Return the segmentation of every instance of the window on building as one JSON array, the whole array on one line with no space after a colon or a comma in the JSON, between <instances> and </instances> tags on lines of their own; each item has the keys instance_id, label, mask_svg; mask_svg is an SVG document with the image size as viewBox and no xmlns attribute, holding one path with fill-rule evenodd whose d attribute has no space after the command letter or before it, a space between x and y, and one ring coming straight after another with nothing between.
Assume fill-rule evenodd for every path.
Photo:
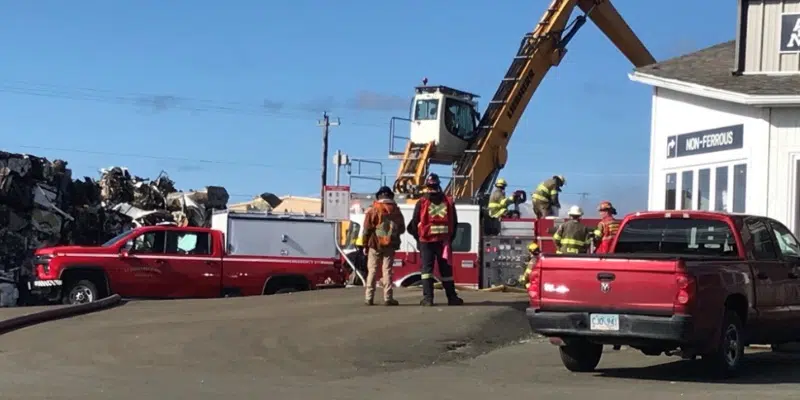
<instances>
[{"instance_id":1,"label":"window on building","mask_svg":"<svg viewBox=\"0 0 800 400\"><path fill-rule=\"evenodd\" d=\"M437 119L438 109L438 99L430 99L426 100L417 100L414 113L414 120L433 120Z\"/></svg>"},{"instance_id":2,"label":"window on building","mask_svg":"<svg viewBox=\"0 0 800 400\"><path fill-rule=\"evenodd\" d=\"M719 211L729 211L727 196L728 198L728 169L727 165L722 167L717 167L715 174L715 205L714 210Z\"/></svg>"},{"instance_id":3,"label":"window on building","mask_svg":"<svg viewBox=\"0 0 800 400\"><path fill-rule=\"evenodd\" d=\"M710 169L706 168L707 169L700 169L698 172L698 186L697 201L696 210L710 210Z\"/></svg>"},{"instance_id":4,"label":"window on building","mask_svg":"<svg viewBox=\"0 0 800 400\"><path fill-rule=\"evenodd\" d=\"M677 182L676 184L677 177L677 173L667 173L666 176L666 182L665 199L664 210L672 210L676 209L676 198Z\"/></svg>"},{"instance_id":5,"label":"window on building","mask_svg":"<svg viewBox=\"0 0 800 400\"><path fill-rule=\"evenodd\" d=\"M453 251L458 252L471 252L471 224L467 223L458 223L456 229L456 234L451 246Z\"/></svg>"},{"instance_id":6,"label":"window on building","mask_svg":"<svg viewBox=\"0 0 800 400\"><path fill-rule=\"evenodd\" d=\"M682 176L681 191L681 209L684 210L691 209L692 207L693 180L694 173L693 169L687 171L683 171L681 175Z\"/></svg>"},{"instance_id":7,"label":"window on building","mask_svg":"<svg viewBox=\"0 0 800 400\"><path fill-rule=\"evenodd\" d=\"M473 107L468 103L447 97L445 105L445 126L450 133L464 140L471 141L477 133L476 128L476 119Z\"/></svg>"},{"instance_id":8,"label":"window on building","mask_svg":"<svg viewBox=\"0 0 800 400\"><path fill-rule=\"evenodd\" d=\"M733 167L733 193L732 210L733 212L744 213L746 208L746 186L747 164L738 164Z\"/></svg>"}]
</instances>

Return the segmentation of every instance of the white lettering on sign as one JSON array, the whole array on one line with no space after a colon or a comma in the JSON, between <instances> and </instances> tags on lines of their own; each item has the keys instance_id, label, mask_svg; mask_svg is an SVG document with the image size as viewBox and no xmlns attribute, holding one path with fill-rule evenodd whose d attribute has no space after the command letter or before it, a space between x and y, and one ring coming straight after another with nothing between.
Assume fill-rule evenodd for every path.
<instances>
[{"instance_id":1,"label":"white lettering on sign","mask_svg":"<svg viewBox=\"0 0 800 400\"><path fill-rule=\"evenodd\" d=\"M730 145L734 143L734 135L733 131L729 131L725 132L703 135L702 137L688 138L685 142L685 151L695 151L700 149L704 149Z\"/></svg>"},{"instance_id":2,"label":"white lettering on sign","mask_svg":"<svg viewBox=\"0 0 800 400\"><path fill-rule=\"evenodd\" d=\"M794 27L793 27L790 35L788 41L785 46L789 48L793 48L800 47L800 18L795 23Z\"/></svg>"}]
</instances>

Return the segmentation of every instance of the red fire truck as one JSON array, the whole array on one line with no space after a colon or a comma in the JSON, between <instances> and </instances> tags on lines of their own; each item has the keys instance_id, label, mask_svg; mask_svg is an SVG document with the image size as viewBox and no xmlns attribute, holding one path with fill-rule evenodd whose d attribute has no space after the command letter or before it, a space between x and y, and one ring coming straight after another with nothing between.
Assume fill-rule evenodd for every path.
<instances>
[{"instance_id":1,"label":"red fire truck","mask_svg":"<svg viewBox=\"0 0 800 400\"><path fill-rule=\"evenodd\" d=\"M482 215L480 206L471 204L456 204L459 222L457 228L456 238L452 245L453 253L453 275L457 285L475 288L488 288L496 285L523 286L518 281L526 266L528 244L535 240L545 254L555 252L552 236L558 226L564 222L564 218L546 218L538 221L534 218L505 219L501 220L498 234L487 235L487 222ZM401 247L394 257L394 285L400 287L412 286L420 281L420 258L415 239L406 232L401 238ZM354 193L351 197L351 217L346 231L344 244L345 252L349 254L357 251L354 244L355 240L361 233L365 210L370 206L373 200L372 195L359 195ZM403 196L397 196L398 204L407 222L411 219L414 204L403 204ZM587 218L582 222L593 229L598 224L599 220Z\"/></svg>"}]
</instances>

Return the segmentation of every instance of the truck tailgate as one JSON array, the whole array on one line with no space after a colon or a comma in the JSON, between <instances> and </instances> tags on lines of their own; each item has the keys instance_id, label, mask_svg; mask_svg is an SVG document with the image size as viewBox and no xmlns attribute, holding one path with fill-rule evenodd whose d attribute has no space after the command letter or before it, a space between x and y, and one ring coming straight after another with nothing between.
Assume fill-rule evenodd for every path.
<instances>
[{"instance_id":1,"label":"truck tailgate","mask_svg":"<svg viewBox=\"0 0 800 400\"><path fill-rule=\"evenodd\" d=\"M545 257L540 261L541 311L579 311L592 312L613 311L622 313L654 315L672 315L674 301L679 288L674 275L678 265L677 260L646 260L636 259L565 257Z\"/></svg>"}]
</instances>

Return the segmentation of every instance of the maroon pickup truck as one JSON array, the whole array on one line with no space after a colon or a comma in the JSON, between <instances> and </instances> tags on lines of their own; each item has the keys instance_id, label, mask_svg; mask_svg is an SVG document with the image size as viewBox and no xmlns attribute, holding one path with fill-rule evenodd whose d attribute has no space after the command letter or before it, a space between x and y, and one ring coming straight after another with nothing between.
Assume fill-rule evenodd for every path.
<instances>
[{"instance_id":1,"label":"maroon pickup truck","mask_svg":"<svg viewBox=\"0 0 800 400\"><path fill-rule=\"evenodd\" d=\"M714 375L725 377L733 375L740 366L745 346L752 344L780 344L800 340L800 245L794 235L781 223L772 219L758 216L696 211L661 211L630 214L624 219L608 255L544 255L532 271L528 292L530 301L527 315L533 331L550 338L551 342L559 346L561 358L566 368L575 372L592 372L599 363L604 345L626 345L639 350L646 355L678 355L691 359L700 356Z\"/></svg>"}]
</instances>

